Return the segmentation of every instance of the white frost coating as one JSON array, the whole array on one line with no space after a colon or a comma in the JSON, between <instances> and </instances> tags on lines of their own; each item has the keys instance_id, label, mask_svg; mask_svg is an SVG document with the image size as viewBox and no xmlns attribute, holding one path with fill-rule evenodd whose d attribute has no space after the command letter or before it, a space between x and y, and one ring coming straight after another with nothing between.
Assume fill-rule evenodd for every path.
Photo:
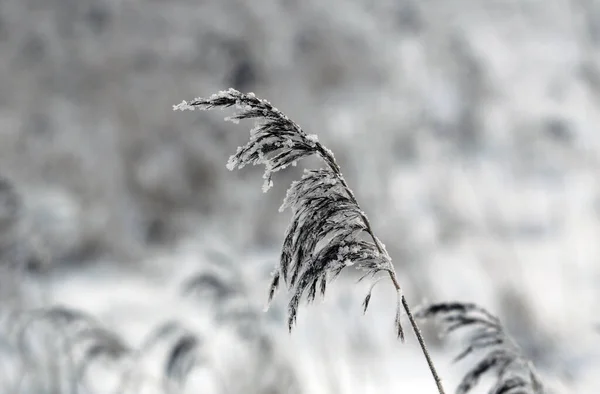
<instances>
[{"instance_id":1,"label":"white frost coating","mask_svg":"<svg viewBox=\"0 0 600 394\"><path fill-rule=\"evenodd\" d=\"M239 119L235 118L235 115L230 116L226 117L225 116L224 120L227 121L231 122L235 124L239 124Z\"/></svg>"},{"instance_id":2,"label":"white frost coating","mask_svg":"<svg viewBox=\"0 0 600 394\"><path fill-rule=\"evenodd\" d=\"M273 186L273 182L271 178L272 173L272 169L271 164L269 161L264 161L265 167L265 173L264 171L263 177L265 180L263 184L262 189L263 193L265 193ZM263 152L258 152L261 153Z\"/></svg>"},{"instance_id":3,"label":"white frost coating","mask_svg":"<svg viewBox=\"0 0 600 394\"><path fill-rule=\"evenodd\" d=\"M261 126L262 125L258 124L256 125L251 129L250 130L250 134L253 136L259 131L261 130Z\"/></svg>"},{"instance_id":4,"label":"white frost coating","mask_svg":"<svg viewBox=\"0 0 600 394\"><path fill-rule=\"evenodd\" d=\"M264 152L262 150L258 150L258 158L257 163L269 163L266 160L266 158Z\"/></svg>"},{"instance_id":5,"label":"white frost coating","mask_svg":"<svg viewBox=\"0 0 600 394\"><path fill-rule=\"evenodd\" d=\"M306 139L313 143L317 143L318 141L318 136L315 134L311 134L306 136Z\"/></svg>"},{"instance_id":6,"label":"white frost coating","mask_svg":"<svg viewBox=\"0 0 600 394\"><path fill-rule=\"evenodd\" d=\"M290 186L288 189L281 205L279 208L279 212L282 212L287 208L291 206L291 201L292 201L296 198L296 194L294 193L293 192L299 183L299 181L294 181ZM306 169L305 172L307 171Z\"/></svg>"},{"instance_id":7,"label":"white frost coating","mask_svg":"<svg viewBox=\"0 0 600 394\"><path fill-rule=\"evenodd\" d=\"M233 171L234 170L237 163L237 161L234 154L233 156L232 154L228 160L226 167L229 171Z\"/></svg>"},{"instance_id":8,"label":"white frost coating","mask_svg":"<svg viewBox=\"0 0 600 394\"><path fill-rule=\"evenodd\" d=\"M330 176L330 177L325 178L323 182L328 185L335 185L337 182L337 178Z\"/></svg>"},{"instance_id":9,"label":"white frost coating","mask_svg":"<svg viewBox=\"0 0 600 394\"><path fill-rule=\"evenodd\" d=\"M185 100L183 100L180 104L174 105L173 106L173 110L176 111L178 110L181 111L189 110L194 111L195 109L195 107L191 105Z\"/></svg>"},{"instance_id":10,"label":"white frost coating","mask_svg":"<svg viewBox=\"0 0 600 394\"><path fill-rule=\"evenodd\" d=\"M273 185L273 181L270 179L265 179L265 181L263 184L262 189L263 193L269 192L268 191Z\"/></svg>"},{"instance_id":11,"label":"white frost coating","mask_svg":"<svg viewBox=\"0 0 600 394\"><path fill-rule=\"evenodd\" d=\"M332 151L324 146L323 147L323 148L328 156L332 157L333 159L334 157L334 155Z\"/></svg>"}]
</instances>

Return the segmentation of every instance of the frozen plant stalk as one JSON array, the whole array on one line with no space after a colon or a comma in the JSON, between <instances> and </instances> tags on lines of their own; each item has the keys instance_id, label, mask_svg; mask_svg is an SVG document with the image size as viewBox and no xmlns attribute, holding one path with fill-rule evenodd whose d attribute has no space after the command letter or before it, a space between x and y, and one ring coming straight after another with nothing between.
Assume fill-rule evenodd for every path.
<instances>
[{"instance_id":1,"label":"frozen plant stalk","mask_svg":"<svg viewBox=\"0 0 600 394\"><path fill-rule=\"evenodd\" d=\"M360 208L352 191L348 186L331 151L320 143L316 135L308 135L300 127L267 101L256 97L253 93L244 94L232 88L213 95L209 98L199 98L173 106L175 110L211 109L217 107L236 107L239 111L227 119L236 123L241 119L262 119L252 130L248 143L231 156L227 164L228 169L242 168L247 165L265 164L263 192L272 187L272 174L291 165L295 165L298 160L313 155L320 157L327 166L316 170L306 170L301 180L293 182L279 211L290 208L293 214L291 222L286 232L282 248L280 262L274 272L269 291L269 302L272 299L282 279L292 293L288 308L288 326L290 331L295 323L300 300L306 293L308 302L313 302L318 291L324 297L328 282L336 278L345 267L354 266L366 272L363 278L383 273L388 275L396 289L397 301L395 324L398 337L404 342L404 332L401 323L401 310L404 308L424 354L440 394L444 393L442 385L429 354L422 336L400 287L391 259L382 242L374 235L367 217ZM378 280L373 283L363 303L364 312L368 307L372 290Z\"/></svg>"}]
</instances>

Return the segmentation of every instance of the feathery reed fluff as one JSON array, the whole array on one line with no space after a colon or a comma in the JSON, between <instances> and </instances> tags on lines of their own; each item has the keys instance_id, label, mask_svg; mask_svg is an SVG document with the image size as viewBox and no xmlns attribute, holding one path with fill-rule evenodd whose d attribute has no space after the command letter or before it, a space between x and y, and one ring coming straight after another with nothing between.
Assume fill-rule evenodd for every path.
<instances>
[{"instance_id":1,"label":"feathery reed fluff","mask_svg":"<svg viewBox=\"0 0 600 394\"><path fill-rule=\"evenodd\" d=\"M530 360L525 357L519 347L504 330L499 319L481 307L470 303L439 303L430 305L418 311L415 316L420 319L432 319L441 325L442 335L447 335L459 329L469 329L470 333L467 341L468 345L453 361L459 361L477 351L486 351L485 356L470 369L457 388L456 394L467 394L476 386L483 375L488 372L496 371L496 381L488 394L542 394L546 392Z\"/></svg>"},{"instance_id":2,"label":"feathery reed fluff","mask_svg":"<svg viewBox=\"0 0 600 394\"><path fill-rule=\"evenodd\" d=\"M361 209L352 191L348 186L331 151L321 144L316 135L308 135L294 122L267 101L256 97L253 93L243 94L233 88L213 95L209 98L198 98L175 105L174 110L187 110L221 108L236 106L238 112L226 119L236 123L242 119L263 119L252 129L249 142L231 156L227 164L229 170L240 169L249 164L265 164L263 192L267 191L272 185L272 174L314 154L325 162L326 168L306 170L302 179L292 184L279 211L288 208L292 209L292 220L285 234L280 261L273 274L268 297L271 301L282 280L292 292L288 307L288 327L290 332L296 320L300 301L305 294L309 303L315 299L318 293L325 295L327 284L338 276L344 268L353 266L367 272L362 278L383 273L390 277L397 293L397 303L395 324L398 337L404 341L404 332L401 322L401 308L405 310L423 351L440 393L444 392L439 378L430 357L419 329L402 292L390 257L383 244L374 234L366 214ZM364 311L368 306L376 280L368 293L363 304Z\"/></svg>"}]
</instances>

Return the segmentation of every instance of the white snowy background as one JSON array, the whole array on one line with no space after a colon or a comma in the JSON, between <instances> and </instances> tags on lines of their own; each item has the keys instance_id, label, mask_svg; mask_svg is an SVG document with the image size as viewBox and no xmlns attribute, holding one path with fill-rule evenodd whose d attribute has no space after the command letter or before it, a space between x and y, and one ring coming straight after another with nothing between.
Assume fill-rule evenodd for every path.
<instances>
[{"instance_id":1,"label":"white snowy background","mask_svg":"<svg viewBox=\"0 0 600 394\"><path fill-rule=\"evenodd\" d=\"M229 112L172 112L172 104L232 87L267 99L335 152L344 174L392 257L409 303L448 301L477 302L499 316L556 393L597 393L600 389L600 103L600 0L251 0L1 0L0 5L0 175L13 188L0 187L0 299L3 333L0 337L0 386L3 393L113 393L123 367L116 362L97 363L85 387L71 388L56 370L60 349L36 358L34 369L11 343L10 324L15 312L62 304L88 313L135 348L159 325L174 318L200 338L199 360L181 393L434 393L436 388L412 334L404 345L395 340L393 325L395 296L391 284L376 288L368 315L362 316L361 302L368 287L349 272L332 285L325 301L301 309L296 329L288 335L285 314L287 295L281 291L269 312L263 314L269 275L276 261L290 213L277 213L289 183L300 176L302 165L275 175L275 187L263 195L260 167L230 173L225 167L228 157L247 139L251 123L223 123ZM453 390L470 363L451 364L459 342L438 340L432 327L424 329L448 393ZM125 392L161 393L164 353L158 349L138 363L133 384ZM193 274L214 272L231 294L222 297L209 288L184 295L181 288ZM263 340L248 339L249 325L262 332Z\"/></svg>"}]
</instances>

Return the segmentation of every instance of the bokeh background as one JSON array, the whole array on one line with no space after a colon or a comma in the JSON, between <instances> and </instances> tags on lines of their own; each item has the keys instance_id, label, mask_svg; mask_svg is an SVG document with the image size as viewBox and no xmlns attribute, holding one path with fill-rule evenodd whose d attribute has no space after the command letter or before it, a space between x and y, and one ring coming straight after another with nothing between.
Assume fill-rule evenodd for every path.
<instances>
[{"instance_id":1,"label":"bokeh background","mask_svg":"<svg viewBox=\"0 0 600 394\"><path fill-rule=\"evenodd\" d=\"M349 273L338 280L325 301L301 310L296 330L289 336L285 320L286 293L281 291L269 312L263 313L269 275L276 261L290 214L277 212L289 183L301 175L301 165L277 174L274 189L262 194L261 167L227 172L225 161L247 138L251 123L236 125L222 121L229 112L173 112L172 104L232 87L267 99L333 150L353 190L394 260L409 303L458 300L478 303L499 316L553 389L561 393L597 393L600 388L600 343L598 307L600 282L600 0L334 0L0 0L0 299L3 333L0 337L0 385L3 393L135 392L272 393L351 393L434 392L435 386L411 334L404 346L395 340L393 325L395 294L389 284L375 290L369 313L362 317L361 301L368 287ZM80 384L61 360L65 352L55 331L38 323L27 332L37 346L16 346L11 335L22 314L58 305L85 312L130 347L139 348L164 322L175 321L196 338L195 365L184 385L170 386L163 375L175 331L162 330L161 344L139 354L136 363L113 356L93 363ZM438 340L432 327L424 329L449 392L469 365L451 363L457 342ZM129 371L130 379L123 384L122 371Z\"/></svg>"}]
</instances>

